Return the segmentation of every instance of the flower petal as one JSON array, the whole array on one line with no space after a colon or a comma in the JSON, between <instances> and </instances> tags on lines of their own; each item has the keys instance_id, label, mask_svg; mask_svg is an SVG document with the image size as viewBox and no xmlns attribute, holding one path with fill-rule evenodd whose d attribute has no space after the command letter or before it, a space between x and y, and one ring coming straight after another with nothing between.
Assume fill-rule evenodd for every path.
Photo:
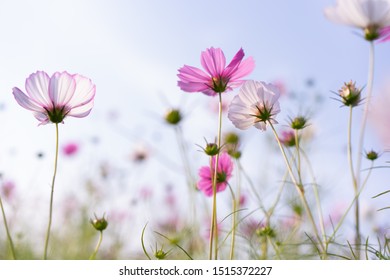
<instances>
[{"instance_id":1,"label":"flower petal","mask_svg":"<svg viewBox=\"0 0 390 280\"><path fill-rule=\"evenodd\" d=\"M73 75L73 79L75 80L76 84L76 88L72 97L70 101L69 99L68 105L72 108L76 108L84 105L88 103L94 99L96 90L96 87L89 78L87 78L81 75L75 74L77 75Z\"/></svg>"},{"instance_id":2,"label":"flower petal","mask_svg":"<svg viewBox=\"0 0 390 280\"><path fill-rule=\"evenodd\" d=\"M70 116L80 118L88 116L94 105L94 101L93 99L89 101L89 103L78 106L71 108L69 112L65 115Z\"/></svg>"},{"instance_id":3,"label":"flower petal","mask_svg":"<svg viewBox=\"0 0 390 280\"><path fill-rule=\"evenodd\" d=\"M206 71L208 73L213 77L219 77L221 76L226 64L226 60L225 56L223 52L220 48L214 48L212 47L202 52L201 57L201 64Z\"/></svg>"},{"instance_id":4,"label":"flower petal","mask_svg":"<svg viewBox=\"0 0 390 280\"><path fill-rule=\"evenodd\" d=\"M55 107L61 106L65 106L72 98L74 94L76 87L76 83L72 75L66 72L61 73L57 72L50 78L49 85L49 95Z\"/></svg>"},{"instance_id":5,"label":"flower petal","mask_svg":"<svg viewBox=\"0 0 390 280\"><path fill-rule=\"evenodd\" d=\"M51 99L50 99L48 90L49 86L49 82L50 78L47 73L46 73L42 71L37 71L37 72L30 75L26 80L25 86L26 88L27 93L31 99L32 99L39 104L46 108L52 106L52 104Z\"/></svg>"},{"instance_id":6,"label":"flower petal","mask_svg":"<svg viewBox=\"0 0 390 280\"><path fill-rule=\"evenodd\" d=\"M15 98L19 105L26 109L37 112L43 112L44 110L44 108L39 105L41 104L37 104L37 102L29 97L20 90L20 89L16 87L14 88L13 89L13 94Z\"/></svg>"}]
</instances>

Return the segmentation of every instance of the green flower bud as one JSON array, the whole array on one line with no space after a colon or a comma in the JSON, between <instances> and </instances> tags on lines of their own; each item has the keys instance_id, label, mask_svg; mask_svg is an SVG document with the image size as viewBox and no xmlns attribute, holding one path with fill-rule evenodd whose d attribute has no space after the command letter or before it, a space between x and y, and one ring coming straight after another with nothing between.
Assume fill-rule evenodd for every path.
<instances>
[{"instance_id":1,"label":"green flower bud","mask_svg":"<svg viewBox=\"0 0 390 280\"><path fill-rule=\"evenodd\" d=\"M92 218L90 221L92 225L96 230L101 231L105 230L107 228L108 224L108 223L104 216L104 214L102 218L98 219L96 216L95 214L95 219L92 220Z\"/></svg>"},{"instance_id":2,"label":"green flower bud","mask_svg":"<svg viewBox=\"0 0 390 280\"><path fill-rule=\"evenodd\" d=\"M372 150L366 153L366 158L369 160L374 161L379 157L378 153Z\"/></svg>"},{"instance_id":3,"label":"green flower bud","mask_svg":"<svg viewBox=\"0 0 390 280\"><path fill-rule=\"evenodd\" d=\"M165 121L169 124L173 125L177 125L182 119L182 116L179 110L175 109L172 109L168 111L168 112L165 116Z\"/></svg>"},{"instance_id":4,"label":"green flower bud","mask_svg":"<svg viewBox=\"0 0 390 280\"><path fill-rule=\"evenodd\" d=\"M292 121L291 119L291 128L293 128L295 130L299 130L305 128L307 124L307 120L306 118L302 116L297 116L299 117L295 117Z\"/></svg>"}]
</instances>

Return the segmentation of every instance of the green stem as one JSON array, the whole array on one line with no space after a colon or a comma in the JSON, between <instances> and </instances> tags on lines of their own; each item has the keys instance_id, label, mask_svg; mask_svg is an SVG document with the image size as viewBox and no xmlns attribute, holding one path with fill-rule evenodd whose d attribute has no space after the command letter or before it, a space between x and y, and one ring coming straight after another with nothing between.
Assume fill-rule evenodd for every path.
<instances>
[{"instance_id":1,"label":"green stem","mask_svg":"<svg viewBox=\"0 0 390 280\"><path fill-rule=\"evenodd\" d=\"M304 206L306 212L308 216L310 222L312 226L317 239L321 247L322 251L321 256L322 258L326 256L326 253L324 245L321 240L320 236L311 211L305 196L304 193L303 186L298 183L295 177L282 144L273 125L269 120L268 123L270 126L273 132L283 157L288 171L291 179L293 183L296 188L299 195Z\"/></svg>"},{"instance_id":2,"label":"green stem","mask_svg":"<svg viewBox=\"0 0 390 280\"><path fill-rule=\"evenodd\" d=\"M16 255L14 246L10 233L6 217L5 212L2 201L1 196L0 199L0 205L2 213L4 224L7 236L8 241L10 246L12 256L15 261L16 259Z\"/></svg>"},{"instance_id":3,"label":"green stem","mask_svg":"<svg viewBox=\"0 0 390 280\"><path fill-rule=\"evenodd\" d=\"M89 260L94 260L99 249L103 239L103 231L100 231L100 234L99 239L94 251L90 257Z\"/></svg>"},{"instance_id":4,"label":"green stem","mask_svg":"<svg viewBox=\"0 0 390 280\"><path fill-rule=\"evenodd\" d=\"M212 258L213 242L215 242L214 247L214 259L218 259L218 242L217 223L217 202L216 198L217 190L217 177L219 158L219 152L215 157L214 176L213 174L212 183L213 195L212 214L211 229L210 238L209 259L211 260ZM219 150L221 147L221 142L222 120L222 98L221 93L218 93L219 99L219 108L218 121L217 144Z\"/></svg>"},{"instance_id":5,"label":"green stem","mask_svg":"<svg viewBox=\"0 0 390 280\"><path fill-rule=\"evenodd\" d=\"M367 95L365 99L365 103L361 125L359 139L357 154L357 162L355 174L356 181L355 196L360 184L360 174L364 142L365 132L367 121L370 105L373 90L374 74L374 54L375 56L374 49L374 42L371 40L369 50L369 64L367 86ZM360 232L360 227L359 216L360 218L359 209L359 199L360 198L356 197L355 208L355 217L356 225L355 223L356 237L355 236L356 254L360 260L360 245L361 241Z\"/></svg>"},{"instance_id":6,"label":"green stem","mask_svg":"<svg viewBox=\"0 0 390 280\"><path fill-rule=\"evenodd\" d=\"M54 193L54 188L57 170L58 157L59 143L59 132L58 123L55 123L56 131L55 157L54 166L54 170L51 187L50 203L49 214L49 220L46 235L45 241L44 254L43 259L46 260L47 258L47 253L50 236L51 227L52 221L53 203Z\"/></svg>"}]
</instances>

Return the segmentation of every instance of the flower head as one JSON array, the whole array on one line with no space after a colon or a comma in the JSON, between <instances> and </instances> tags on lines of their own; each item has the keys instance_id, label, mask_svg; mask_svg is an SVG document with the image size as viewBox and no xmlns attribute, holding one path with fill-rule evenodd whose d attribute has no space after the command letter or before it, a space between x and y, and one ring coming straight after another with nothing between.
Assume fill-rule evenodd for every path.
<instances>
[{"instance_id":1,"label":"flower head","mask_svg":"<svg viewBox=\"0 0 390 280\"><path fill-rule=\"evenodd\" d=\"M214 96L219 93L229 91L240 85L244 82L243 77L251 73L254 68L254 61L252 57L243 60L244 56L244 52L241 48L236 54L230 63L226 67L226 60L223 51L219 48L214 48L212 47L201 53L201 65L203 66L204 70L191 66L185 65L177 71L179 71L178 77L179 77L178 85L183 91L190 92L201 92L207 95Z\"/></svg>"},{"instance_id":2,"label":"flower head","mask_svg":"<svg viewBox=\"0 0 390 280\"><path fill-rule=\"evenodd\" d=\"M94 101L95 91L95 85L86 77L76 74L72 75L66 72L61 73L57 72L50 77L44 71L38 71L28 77L25 84L27 95L18 88L13 88L13 94L17 102L24 108L34 112L35 118L39 120L41 125L46 124L50 122L55 123L62 123L65 117L70 116L79 118L87 116L92 109Z\"/></svg>"},{"instance_id":3,"label":"flower head","mask_svg":"<svg viewBox=\"0 0 390 280\"><path fill-rule=\"evenodd\" d=\"M363 30L365 34L365 38L370 41L380 38L381 29L390 25L390 0L337 0L337 5L325 9L325 14L328 19L334 22L343 24L359 28Z\"/></svg>"},{"instance_id":4,"label":"flower head","mask_svg":"<svg viewBox=\"0 0 390 280\"><path fill-rule=\"evenodd\" d=\"M231 177L233 169L233 163L230 157L227 153L223 152L219 156L217 171L217 181L216 188L217 192L225 190L227 186L228 181ZM213 196L212 182L212 178L214 174L215 163L216 157L214 156L211 163L212 169L208 166L204 166L200 168L199 173L200 179L198 183L198 189L202 191L206 196Z\"/></svg>"},{"instance_id":5,"label":"flower head","mask_svg":"<svg viewBox=\"0 0 390 280\"><path fill-rule=\"evenodd\" d=\"M235 96L231 103L228 114L228 117L237 128L242 129L246 129L253 125L259 129L265 131L267 122L278 123L274 118L280 111L278 99L280 95L278 88L272 85L257 81L249 80L244 83L240 90L238 95Z\"/></svg>"}]
</instances>

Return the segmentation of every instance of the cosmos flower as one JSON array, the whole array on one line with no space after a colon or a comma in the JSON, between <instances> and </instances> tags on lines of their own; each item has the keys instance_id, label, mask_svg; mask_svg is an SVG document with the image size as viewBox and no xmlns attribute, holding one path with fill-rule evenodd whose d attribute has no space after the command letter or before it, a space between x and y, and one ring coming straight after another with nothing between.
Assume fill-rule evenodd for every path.
<instances>
[{"instance_id":1,"label":"cosmos flower","mask_svg":"<svg viewBox=\"0 0 390 280\"><path fill-rule=\"evenodd\" d=\"M231 177L233 169L233 163L230 157L227 153L223 152L219 156L217 172L217 182L216 189L218 193L226 189L228 181ZM213 196L212 180L215 170L215 163L216 157L214 156L211 163L212 169L210 169L210 166L204 166L200 168L199 173L200 179L198 183L198 189L202 191L206 196Z\"/></svg>"},{"instance_id":2,"label":"cosmos flower","mask_svg":"<svg viewBox=\"0 0 390 280\"><path fill-rule=\"evenodd\" d=\"M365 33L365 38L370 41L375 40L383 36L382 31L383 28L390 26L390 0L337 0L336 5L325 9L325 14L328 19L336 23L343 24L362 29Z\"/></svg>"},{"instance_id":3,"label":"cosmos flower","mask_svg":"<svg viewBox=\"0 0 390 280\"><path fill-rule=\"evenodd\" d=\"M226 67L226 60L223 51L219 48L214 48L212 47L201 53L201 64L204 70L191 66L185 65L177 71L179 71L178 77L179 77L178 85L184 92L201 92L207 95L212 96L231 90L236 87L240 86L244 82L243 77L251 73L255 65L252 56L244 60L244 52L241 48L236 54L230 63Z\"/></svg>"},{"instance_id":4,"label":"cosmos flower","mask_svg":"<svg viewBox=\"0 0 390 280\"><path fill-rule=\"evenodd\" d=\"M71 156L76 154L79 150L79 145L77 143L73 142L70 142L66 144L62 147L63 154L67 156Z\"/></svg>"},{"instance_id":5,"label":"cosmos flower","mask_svg":"<svg viewBox=\"0 0 390 280\"><path fill-rule=\"evenodd\" d=\"M76 74L72 75L66 72L56 72L50 77L44 71L38 71L28 77L25 84L27 95L18 88L13 88L13 94L17 102L23 107L33 112L35 118L39 120L41 126L50 122L55 123L62 123L65 117L70 116L79 118L86 117L92 109L94 101L95 91L95 85L86 77Z\"/></svg>"},{"instance_id":6,"label":"cosmos flower","mask_svg":"<svg viewBox=\"0 0 390 280\"><path fill-rule=\"evenodd\" d=\"M236 127L243 130L248 128L253 125L257 128L264 131L266 130L266 126L267 122L276 123L278 122L273 118L280 112L280 108L278 100L279 96L280 96L278 88L271 84L250 80L244 83L240 90L238 95L235 96L231 103L228 114L228 117Z\"/></svg>"}]
</instances>

